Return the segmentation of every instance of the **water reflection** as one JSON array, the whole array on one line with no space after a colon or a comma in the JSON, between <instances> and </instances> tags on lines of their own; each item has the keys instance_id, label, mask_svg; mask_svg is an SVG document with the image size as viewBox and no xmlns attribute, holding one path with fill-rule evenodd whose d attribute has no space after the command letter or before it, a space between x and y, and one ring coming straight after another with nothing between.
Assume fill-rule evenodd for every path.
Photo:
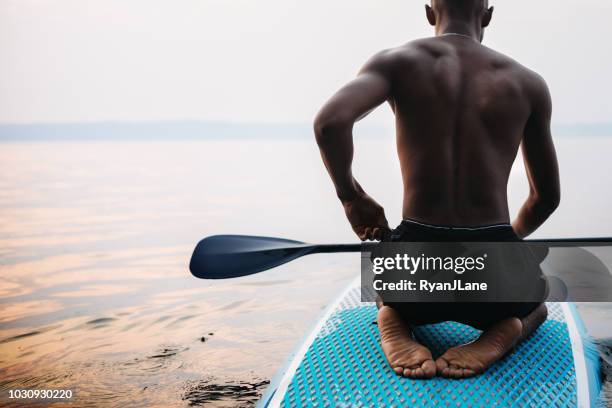
<instances>
[{"instance_id":1,"label":"water reflection","mask_svg":"<svg viewBox=\"0 0 612 408\"><path fill-rule=\"evenodd\" d=\"M349 242L354 240L331 191L314 145L308 141L236 141L232 142L136 143L127 142L13 143L0 145L0 394L3 398L9 388L75 388L79 406L248 406L255 402L274 372L323 307L359 270L359 255L309 256L260 275L227 281L204 281L193 278L186 267L194 244L203 236L218 233L239 233L280 236L318 242ZM389 216L399 221L399 172L392 161L380 161L377 157L394 152L392 140L367 146L371 156L355 158L364 183L386 205ZM588 328L595 327L603 337L612 337L607 317L609 309L596 305L586 308ZM551 222L544 234L560 235L568 226ZM588 221L605 229L609 211L601 211L603 218ZM380 183L374 168L385 174L386 183ZM576 151L581 144L570 144L566 151ZM228 165L227 157L241 165ZM602 232L591 229L588 236Z\"/></svg>"}]
</instances>

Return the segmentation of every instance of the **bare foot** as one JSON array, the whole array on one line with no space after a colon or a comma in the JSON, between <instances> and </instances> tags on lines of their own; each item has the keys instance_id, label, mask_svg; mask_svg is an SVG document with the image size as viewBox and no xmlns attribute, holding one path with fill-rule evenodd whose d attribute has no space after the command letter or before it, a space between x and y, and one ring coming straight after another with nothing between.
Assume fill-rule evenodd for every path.
<instances>
[{"instance_id":1,"label":"bare foot","mask_svg":"<svg viewBox=\"0 0 612 408\"><path fill-rule=\"evenodd\" d=\"M508 351L514 347L523 336L523 325L520 319L516 318L511 318L502 321L496 324L487 330L474 342L451 348L436 360L437 371L438 375L449 378L468 378L482 373L492 364L504 356Z\"/></svg>"},{"instance_id":2,"label":"bare foot","mask_svg":"<svg viewBox=\"0 0 612 408\"><path fill-rule=\"evenodd\" d=\"M514 318L504 320L484 331L478 340L468 344L451 348L436 360L437 372L440 376L451 378L467 378L482 373L492 364L501 358L519 343L528 337L546 320L548 313L547 306L543 302L528 315L522 319Z\"/></svg>"},{"instance_id":3,"label":"bare foot","mask_svg":"<svg viewBox=\"0 0 612 408\"><path fill-rule=\"evenodd\" d=\"M409 329L402 319L398 312L388 306L383 306L379 309L377 320L381 338L381 345L388 362L396 374L415 379L419 379L432 378L436 372L436 367L429 349L414 340Z\"/></svg>"}]
</instances>

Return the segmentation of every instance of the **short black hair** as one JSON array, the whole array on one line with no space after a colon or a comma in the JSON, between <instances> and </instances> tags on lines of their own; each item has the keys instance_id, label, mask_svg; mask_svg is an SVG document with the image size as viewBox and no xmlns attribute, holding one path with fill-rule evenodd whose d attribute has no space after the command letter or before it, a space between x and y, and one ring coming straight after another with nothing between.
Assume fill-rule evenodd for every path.
<instances>
[{"instance_id":1,"label":"short black hair","mask_svg":"<svg viewBox=\"0 0 612 408\"><path fill-rule=\"evenodd\" d=\"M434 9L443 10L449 13L454 15L458 15L467 16L475 13L479 13L488 7L488 0L431 0L432 6Z\"/></svg>"}]
</instances>

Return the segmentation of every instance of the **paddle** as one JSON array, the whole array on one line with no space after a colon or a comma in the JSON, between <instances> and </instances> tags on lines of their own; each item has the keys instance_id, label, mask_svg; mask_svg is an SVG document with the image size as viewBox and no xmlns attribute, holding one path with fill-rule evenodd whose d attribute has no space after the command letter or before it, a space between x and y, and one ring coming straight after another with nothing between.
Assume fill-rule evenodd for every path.
<instances>
[{"instance_id":1,"label":"paddle","mask_svg":"<svg viewBox=\"0 0 612 408\"><path fill-rule=\"evenodd\" d=\"M316 245L280 238L233 235L218 235L205 238L199 242L195 249L190 262L190 270L195 277L206 279L220 279L231 278L249 275L273 268L305 255L316 253L345 252L361 252L361 244Z\"/></svg>"},{"instance_id":2,"label":"paddle","mask_svg":"<svg viewBox=\"0 0 612 408\"><path fill-rule=\"evenodd\" d=\"M194 276L204 279L219 279L232 278L249 275L270 269L306 255L317 253L360 252L364 245L376 245L376 243L352 244L334 244L318 245L278 238L235 235L218 235L205 238L199 242L195 249L190 262L190 271ZM528 242L541 242L550 247L559 247L574 246L578 243L584 243L590 246L603 246L612 244L612 238L583 238L577 239L528 240Z\"/></svg>"}]
</instances>

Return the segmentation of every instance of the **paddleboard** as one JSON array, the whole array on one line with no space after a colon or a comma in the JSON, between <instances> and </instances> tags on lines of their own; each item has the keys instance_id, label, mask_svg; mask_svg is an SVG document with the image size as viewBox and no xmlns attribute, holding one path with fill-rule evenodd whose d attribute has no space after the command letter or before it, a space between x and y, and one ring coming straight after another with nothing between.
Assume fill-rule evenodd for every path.
<instances>
[{"instance_id":1,"label":"paddleboard","mask_svg":"<svg viewBox=\"0 0 612 408\"><path fill-rule=\"evenodd\" d=\"M388 365L380 347L375 304L360 302L360 283L358 278L348 288L328 309L273 379L258 406L263 407L447 407L592 407L597 406L601 383L597 350L588 337L574 305L570 303L548 303L549 318L538 330L511 353L488 369L484 374L468 379L453 380L436 377L430 380L413 380L397 376ZM435 359L450 347L474 340L480 332L468 326L453 322L422 326L415 329L415 336L432 351Z\"/></svg>"}]
</instances>

